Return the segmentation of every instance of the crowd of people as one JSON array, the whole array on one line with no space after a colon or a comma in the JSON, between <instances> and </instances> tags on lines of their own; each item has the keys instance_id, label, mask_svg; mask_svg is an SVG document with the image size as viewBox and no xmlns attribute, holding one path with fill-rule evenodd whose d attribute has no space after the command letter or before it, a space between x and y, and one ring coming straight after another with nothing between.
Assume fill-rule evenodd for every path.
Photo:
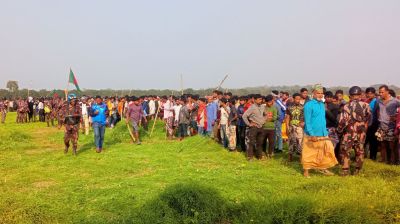
<instances>
[{"instance_id":1,"label":"crowd of people","mask_svg":"<svg viewBox=\"0 0 400 224\"><path fill-rule=\"evenodd\" d=\"M102 152L105 132L106 128L114 128L122 119L129 125L134 143L140 145L140 129L149 130L150 122L159 119L165 122L166 139L181 141L188 137L197 135L214 139L231 152L243 151L248 161L256 159L262 160L273 158L275 154L283 152L284 144L288 145L288 162L292 161L296 155L300 157L305 177L309 177L309 170L314 169L326 175L334 175L329 169L340 162L341 168L341 175L358 174L362 168L364 159L368 157L373 160L377 160L378 151L380 155L380 162L396 165L400 164L399 151L400 115L399 111L400 103L394 91L386 85L381 85L377 91L373 86L363 90L357 86L350 87L347 100L343 90L332 92L319 85L315 85L310 92L305 87L296 93L273 91L268 95L253 94L245 96L235 96L228 92L214 91L208 96L201 97L197 95L185 94L181 96L158 96L92 97L84 96L78 99L75 94L69 94L67 99L56 97L35 99L31 97L11 101L6 99L0 100L1 123L4 123L7 112L13 108L17 113L16 123L35 122L45 122L50 126L65 127L65 152L67 154L71 141L74 155L77 150L79 130L86 135L93 129L95 140L96 152ZM351 158L354 151L355 167L351 172Z\"/></svg>"}]
</instances>

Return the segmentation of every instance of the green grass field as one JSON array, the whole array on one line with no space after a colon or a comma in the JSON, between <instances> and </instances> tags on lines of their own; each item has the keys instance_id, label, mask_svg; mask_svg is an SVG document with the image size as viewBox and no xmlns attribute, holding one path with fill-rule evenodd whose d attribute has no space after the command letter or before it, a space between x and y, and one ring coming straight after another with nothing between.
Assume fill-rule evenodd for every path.
<instances>
[{"instance_id":1,"label":"green grass field","mask_svg":"<svg viewBox=\"0 0 400 224\"><path fill-rule=\"evenodd\" d=\"M139 146L131 144L125 124L120 122L115 129L106 131L105 152L100 154L95 153L92 133L88 136L80 135L78 156L74 157L70 151L68 155L63 154L63 131L56 128L48 128L44 123L22 124L15 124L15 113L9 113L6 124L0 124L0 223L259 223L393 223L400 222L400 167L381 164L367 160L363 171L360 176L342 177L337 176L327 177L312 173L312 178L306 179L302 177L301 167L297 160L290 164L285 164L286 154L280 155L271 160L247 162L243 154L228 152L210 139L197 136L186 139L182 142L165 140L164 130L161 123L157 125L156 132L152 138L144 135L143 144Z\"/></svg>"}]
</instances>

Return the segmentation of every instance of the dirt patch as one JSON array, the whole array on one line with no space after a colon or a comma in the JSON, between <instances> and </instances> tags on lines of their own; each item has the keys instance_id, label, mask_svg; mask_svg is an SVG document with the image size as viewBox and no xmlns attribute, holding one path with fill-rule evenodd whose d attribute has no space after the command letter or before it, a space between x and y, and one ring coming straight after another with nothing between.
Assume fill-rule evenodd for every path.
<instances>
[{"instance_id":1,"label":"dirt patch","mask_svg":"<svg viewBox=\"0 0 400 224\"><path fill-rule=\"evenodd\" d=\"M56 185L56 182L51 180L47 180L49 181L42 181L34 182L32 185L36 188L41 189L45 189L50 187Z\"/></svg>"},{"instance_id":2,"label":"dirt patch","mask_svg":"<svg viewBox=\"0 0 400 224\"><path fill-rule=\"evenodd\" d=\"M145 168L147 169L140 170L137 172L130 172L128 176L131 177L140 177L147 176L155 172L154 171L154 170L150 168Z\"/></svg>"},{"instance_id":3,"label":"dirt patch","mask_svg":"<svg viewBox=\"0 0 400 224\"><path fill-rule=\"evenodd\" d=\"M39 148L34 149L30 149L25 151L26 154L31 155L35 155L44 153L48 152L61 151L59 152L63 151L59 148L61 147L51 147L53 148L49 148L37 149Z\"/></svg>"},{"instance_id":4,"label":"dirt patch","mask_svg":"<svg viewBox=\"0 0 400 224\"><path fill-rule=\"evenodd\" d=\"M197 163L192 166L199 169L203 169L212 170L219 169L220 167L220 165L214 163L200 162L202 163Z\"/></svg>"}]
</instances>

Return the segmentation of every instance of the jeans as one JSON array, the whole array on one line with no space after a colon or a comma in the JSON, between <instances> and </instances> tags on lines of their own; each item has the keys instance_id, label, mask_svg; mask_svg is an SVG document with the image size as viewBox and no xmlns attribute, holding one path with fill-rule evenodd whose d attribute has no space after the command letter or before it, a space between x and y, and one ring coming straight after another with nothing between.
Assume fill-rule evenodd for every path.
<instances>
[{"instance_id":1,"label":"jeans","mask_svg":"<svg viewBox=\"0 0 400 224\"><path fill-rule=\"evenodd\" d=\"M227 131L226 133L227 129L227 125L220 125L220 131L222 143L225 148L228 148L228 144L229 142L228 143Z\"/></svg>"},{"instance_id":2,"label":"jeans","mask_svg":"<svg viewBox=\"0 0 400 224\"><path fill-rule=\"evenodd\" d=\"M95 142L96 148L101 149L102 149L104 140L105 127L106 126L99 123L93 123L94 138Z\"/></svg>"},{"instance_id":3,"label":"jeans","mask_svg":"<svg viewBox=\"0 0 400 224\"><path fill-rule=\"evenodd\" d=\"M117 114L115 113L111 115L109 119L110 119L109 122L111 127L114 127L117 121Z\"/></svg>"},{"instance_id":4,"label":"jeans","mask_svg":"<svg viewBox=\"0 0 400 224\"><path fill-rule=\"evenodd\" d=\"M206 129L205 131L204 127L198 126L198 134L202 136L206 136L207 134Z\"/></svg>"},{"instance_id":5,"label":"jeans","mask_svg":"<svg viewBox=\"0 0 400 224\"><path fill-rule=\"evenodd\" d=\"M188 124L181 123L180 125L179 123L178 133L178 137L184 138L185 137L189 135L187 134L188 128Z\"/></svg>"},{"instance_id":6,"label":"jeans","mask_svg":"<svg viewBox=\"0 0 400 224\"><path fill-rule=\"evenodd\" d=\"M275 149L278 151L282 151L283 149L282 131L282 123L280 122L276 122L275 125Z\"/></svg>"}]
</instances>

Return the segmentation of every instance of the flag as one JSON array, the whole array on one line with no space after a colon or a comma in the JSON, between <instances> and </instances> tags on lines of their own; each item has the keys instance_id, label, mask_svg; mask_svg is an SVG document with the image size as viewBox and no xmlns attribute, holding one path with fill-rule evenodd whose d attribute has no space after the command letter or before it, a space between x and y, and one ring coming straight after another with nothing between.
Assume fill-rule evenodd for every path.
<instances>
[{"instance_id":1,"label":"flag","mask_svg":"<svg viewBox=\"0 0 400 224\"><path fill-rule=\"evenodd\" d=\"M77 80L72 70L73 69L70 69L69 82L70 83L74 84L77 90L80 91L81 91L78 84Z\"/></svg>"},{"instance_id":2,"label":"flag","mask_svg":"<svg viewBox=\"0 0 400 224\"><path fill-rule=\"evenodd\" d=\"M48 94L54 98L58 98L59 96L57 92L58 91L54 89Z\"/></svg>"}]
</instances>

